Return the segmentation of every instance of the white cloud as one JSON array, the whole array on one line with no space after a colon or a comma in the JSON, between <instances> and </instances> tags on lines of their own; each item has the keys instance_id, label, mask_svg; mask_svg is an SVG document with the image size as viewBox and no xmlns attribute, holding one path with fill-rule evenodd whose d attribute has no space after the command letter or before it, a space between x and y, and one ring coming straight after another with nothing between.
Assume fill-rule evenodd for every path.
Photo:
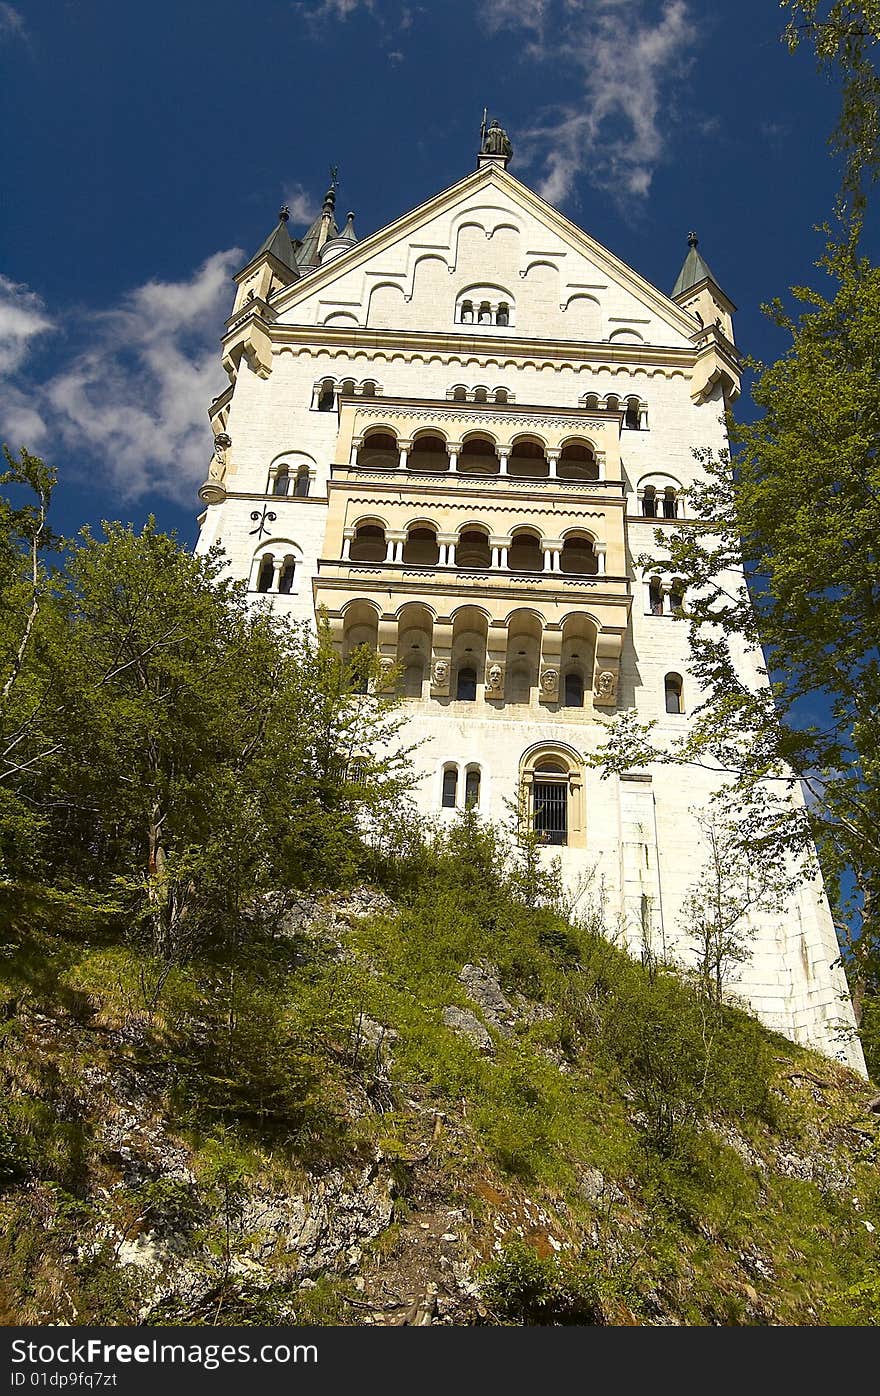
<instances>
[{"instance_id":1,"label":"white cloud","mask_svg":"<svg viewBox=\"0 0 880 1396\"><path fill-rule=\"evenodd\" d=\"M211 434L206 413L212 398L225 386L217 349L223 321L232 304L230 277L244 256L238 248L215 253L187 280L176 283L152 281L127 294L117 308L69 319L70 338L88 337L89 347L74 353L66 366L40 383L13 382L4 393L3 430L15 443L51 440L53 453L64 447L74 459L93 461L125 500L153 492L191 504L195 487L204 479L211 452ZM22 369L23 356L13 366Z\"/></svg>"},{"instance_id":2,"label":"white cloud","mask_svg":"<svg viewBox=\"0 0 880 1396\"><path fill-rule=\"evenodd\" d=\"M15 282L0 274L0 375L7 375L17 370L28 354L32 341L52 328L52 321L46 313L42 299L27 287Z\"/></svg>"},{"instance_id":3,"label":"white cloud","mask_svg":"<svg viewBox=\"0 0 880 1396\"><path fill-rule=\"evenodd\" d=\"M285 186L282 202L290 211L292 230L304 225L310 225L314 220L319 210L317 203L299 182Z\"/></svg>"},{"instance_id":4,"label":"white cloud","mask_svg":"<svg viewBox=\"0 0 880 1396\"><path fill-rule=\"evenodd\" d=\"M27 40L28 33L23 16L12 6L6 3L0 3L0 42L17 39Z\"/></svg>"},{"instance_id":5,"label":"white cloud","mask_svg":"<svg viewBox=\"0 0 880 1396\"><path fill-rule=\"evenodd\" d=\"M655 168L665 153L669 124L667 94L673 82L685 72L692 58L694 37L687 0L593 0L501 0L484 22L493 33L506 26L532 32L526 51L530 60L552 66L557 74L574 69L574 84L557 80L557 89L579 88L577 99L558 104L534 128L518 134L524 162L542 164L544 172L538 191L551 202L558 203L569 195L578 176L583 174L600 187L610 189L624 201L648 194Z\"/></svg>"}]
</instances>

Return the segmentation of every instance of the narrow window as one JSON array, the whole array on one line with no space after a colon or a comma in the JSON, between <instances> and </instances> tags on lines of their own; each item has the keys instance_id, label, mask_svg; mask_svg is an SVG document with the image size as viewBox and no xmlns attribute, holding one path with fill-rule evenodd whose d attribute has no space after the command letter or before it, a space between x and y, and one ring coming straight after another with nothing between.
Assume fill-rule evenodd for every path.
<instances>
[{"instance_id":1,"label":"narrow window","mask_svg":"<svg viewBox=\"0 0 880 1396\"><path fill-rule=\"evenodd\" d=\"M309 493L310 481L310 476L307 468L301 468L297 473L294 484L294 496L299 497L307 497Z\"/></svg>"},{"instance_id":2,"label":"narrow window","mask_svg":"<svg viewBox=\"0 0 880 1396\"><path fill-rule=\"evenodd\" d=\"M329 412L334 411L335 403L335 389L332 381L328 380L322 384L318 402L318 411Z\"/></svg>"},{"instance_id":3,"label":"narrow window","mask_svg":"<svg viewBox=\"0 0 880 1396\"><path fill-rule=\"evenodd\" d=\"M461 323L472 323L474 318L473 304L470 300L466 300L462 303L461 310Z\"/></svg>"},{"instance_id":4,"label":"narrow window","mask_svg":"<svg viewBox=\"0 0 880 1396\"><path fill-rule=\"evenodd\" d=\"M491 324L492 315L490 303L485 301L480 304L478 314L478 323L482 323Z\"/></svg>"},{"instance_id":5,"label":"narrow window","mask_svg":"<svg viewBox=\"0 0 880 1396\"><path fill-rule=\"evenodd\" d=\"M638 399L627 399L624 425L626 429L637 430L640 428L640 405Z\"/></svg>"},{"instance_id":6,"label":"narrow window","mask_svg":"<svg viewBox=\"0 0 880 1396\"><path fill-rule=\"evenodd\" d=\"M494 398L495 402L501 404L506 404L508 401L508 395L507 390L503 388L500 388L495 391Z\"/></svg>"},{"instance_id":7,"label":"narrow window","mask_svg":"<svg viewBox=\"0 0 880 1396\"><path fill-rule=\"evenodd\" d=\"M663 517L667 519L673 519L677 517L677 500L675 492L672 488L667 488L664 494L663 501Z\"/></svg>"},{"instance_id":8,"label":"narrow window","mask_svg":"<svg viewBox=\"0 0 880 1396\"><path fill-rule=\"evenodd\" d=\"M660 580L657 578L652 578L649 584L649 610L651 615L659 616L663 614L663 594Z\"/></svg>"},{"instance_id":9,"label":"narrow window","mask_svg":"<svg viewBox=\"0 0 880 1396\"><path fill-rule=\"evenodd\" d=\"M447 767L443 773L442 795L441 804L443 808L455 808L456 802L458 773L456 767Z\"/></svg>"},{"instance_id":10,"label":"narrow window","mask_svg":"<svg viewBox=\"0 0 880 1396\"><path fill-rule=\"evenodd\" d=\"M567 842L567 821L568 787L567 781L563 779L546 779L536 772L533 787L533 827L546 843L564 846Z\"/></svg>"},{"instance_id":11,"label":"narrow window","mask_svg":"<svg viewBox=\"0 0 880 1396\"><path fill-rule=\"evenodd\" d=\"M453 401L459 402L463 402L467 400L467 392L466 388L462 386L457 386L453 392Z\"/></svg>"},{"instance_id":12,"label":"narrow window","mask_svg":"<svg viewBox=\"0 0 880 1396\"><path fill-rule=\"evenodd\" d=\"M278 589L280 594L290 594L292 589L295 571L295 560L292 558L286 558L279 579L279 585Z\"/></svg>"},{"instance_id":13,"label":"narrow window","mask_svg":"<svg viewBox=\"0 0 880 1396\"><path fill-rule=\"evenodd\" d=\"M509 307L507 303L501 302L498 307L496 318L496 324L500 326L509 326Z\"/></svg>"},{"instance_id":14,"label":"narrow window","mask_svg":"<svg viewBox=\"0 0 880 1396\"><path fill-rule=\"evenodd\" d=\"M684 589L681 581L676 581L671 584L669 595L670 608L673 613L682 609L684 602Z\"/></svg>"},{"instance_id":15,"label":"narrow window","mask_svg":"<svg viewBox=\"0 0 880 1396\"><path fill-rule=\"evenodd\" d=\"M348 771L348 779L351 784L357 787L363 787L366 780L366 763L364 759L360 757L354 757L350 763Z\"/></svg>"},{"instance_id":16,"label":"narrow window","mask_svg":"<svg viewBox=\"0 0 880 1396\"><path fill-rule=\"evenodd\" d=\"M466 771L465 788L465 808L475 808L479 805L480 785L480 770L477 768L471 768Z\"/></svg>"},{"instance_id":17,"label":"narrow window","mask_svg":"<svg viewBox=\"0 0 880 1396\"><path fill-rule=\"evenodd\" d=\"M564 707L583 707L584 690L583 679L580 673L573 671L566 674L564 684Z\"/></svg>"},{"instance_id":18,"label":"narrow window","mask_svg":"<svg viewBox=\"0 0 880 1396\"><path fill-rule=\"evenodd\" d=\"M657 518L657 504L656 491L653 486L646 486L643 493L642 508L643 517L653 518Z\"/></svg>"},{"instance_id":19,"label":"narrow window","mask_svg":"<svg viewBox=\"0 0 880 1396\"><path fill-rule=\"evenodd\" d=\"M289 493L290 481L289 473L287 468L283 467L277 473L274 480L272 493L277 496L284 496Z\"/></svg>"},{"instance_id":20,"label":"narrow window","mask_svg":"<svg viewBox=\"0 0 880 1396\"><path fill-rule=\"evenodd\" d=\"M665 709L667 713L679 715L683 713L682 680L677 674L671 673L665 676L664 684L665 692Z\"/></svg>"},{"instance_id":21,"label":"narrow window","mask_svg":"<svg viewBox=\"0 0 880 1396\"><path fill-rule=\"evenodd\" d=\"M274 559L272 555L266 555L262 560L260 566L257 583L257 591L263 593L269 592L272 584L274 572Z\"/></svg>"},{"instance_id":22,"label":"narrow window","mask_svg":"<svg viewBox=\"0 0 880 1396\"><path fill-rule=\"evenodd\" d=\"M376 396L376 384L371 381L366 381L361 388L361 396L372 398Z\"/></svg>"},{"instance_id":23,"label":"narrow window","mask_svg":"<svg viewBox=\"0 0 880 1396\"><path fill-rule=\"evenodd\" d=\"M456 698L461 701L476 701L477 680L475 669L468 667L459 669L457 679Z\"/></svg>"}]
</instances>

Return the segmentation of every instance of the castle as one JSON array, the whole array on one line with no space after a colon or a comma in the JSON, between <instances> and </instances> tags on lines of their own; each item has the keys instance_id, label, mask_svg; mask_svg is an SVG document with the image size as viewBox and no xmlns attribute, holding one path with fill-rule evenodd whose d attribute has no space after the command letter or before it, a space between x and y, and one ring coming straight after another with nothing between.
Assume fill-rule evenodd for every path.
<instances>
[{"instance_id":1,"label":"castle","mask_svg":"<svg viewBox=\"0 0 880 1396\"><path fill-rule=\"evenodd\" d=\"M532 819L558 855L571 886L595 867L632 953L652 944L676 953L687 945L680 911L701 859L697 818L717 777L663 766L604 780L582 760L605 740L602 718L629 708L668 734L681 732L696 701L677 583L642 573L636 560L681 516L697 447L725 448L724 408L741 390L732 319L735 309L703 259L694 235L671 296L658 290L509 174L510 141L495 121L484 131L475 171L361 242L352 215L338 228L334 186L302 239L290 237L287 212L240 274L222 351L230 386L210 407L216 450L204 485L199 551L221 543L235 575L295 617L312 619L322 607L343 653L365 643L378 651L384 672L399 671L420 779L416 796L423 811L445 819L466 805L502 821L518 791L526 790ZM782 917L761 919L736 989L768 1026L864 1070L832 921L821 884L804 880ZM745 659L749 678L759 683L760 654Z\"/></svg>"}]
</instances>

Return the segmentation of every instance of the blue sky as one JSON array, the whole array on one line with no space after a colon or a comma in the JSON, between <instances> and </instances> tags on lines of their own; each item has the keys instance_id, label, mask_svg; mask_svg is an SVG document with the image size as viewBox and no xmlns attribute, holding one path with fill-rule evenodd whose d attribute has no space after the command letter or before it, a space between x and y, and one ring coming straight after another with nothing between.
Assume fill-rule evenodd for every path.
<instances>
[{"instance_id":1,"label":"blue sky","mask_svg":"<svg viewBox=\"0 0 880 1396\"><path fill-rule=\"evenodd\" d=\"M271 230L282 201L292 206L291 231L306 224L320 204L331 163L339 165L339 211L355 210L358 235L371 232L473 169L483 105L507 127L515 148L511 170L663 290L671 288L693 227L715 275L739 307L736 327L739 346L767 360L779 354L785 341L759 314L759 304L796 283L817 282L822 239L812 228L831 214L838 172L825 147L838 102L806 51L791 56L778 38L785 18L773 0L505 0L420 4L389 0L155 0L147 7L107 0L22 0L0 4L0 82L5 159L0 265L0 435L15 447L24 443L57 464L61 477L56 526L67 531L105 516L141 521L149 511L193 542L198 488L211 452L206 407L225 384L217 350L223 321L231 307L231 275Z\"/></svg>"}]
</instances>

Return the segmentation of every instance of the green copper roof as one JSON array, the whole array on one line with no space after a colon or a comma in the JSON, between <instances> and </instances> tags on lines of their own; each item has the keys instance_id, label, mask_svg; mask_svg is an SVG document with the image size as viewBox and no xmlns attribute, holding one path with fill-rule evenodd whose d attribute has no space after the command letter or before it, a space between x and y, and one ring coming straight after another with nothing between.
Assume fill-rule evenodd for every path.
<instances>
[{"instance_id":1,"label":"green copper roof","mask_svg":"<svg viewBox=\"0 0 880 1396\"><path fill-rule=\"evenodd\" d=\"M292 272L297 274L298 270L293 245L286 226L290 211L284 207L279 214L279 223L258 250L253 260L267 253L272 255Z\"/></svg>"},{"instance_id":2,"label":"green copper roof","mask_svg":"<svg viewBox=\"0 0 880 1396\"><path fill-rule=\"evenodd\" d=\"M319 245L321 241L321 231L325 218L329 218L325 242L337 236L339 231L333 215L335 206L335 190L332 184L325 197L321 212L306 233L296 250L296 259L298 267L302 270L317 266L319 262Z\"/></svg>"},{"instance_id":3,"label":"green copper roof","mask_svg":"<svg viewBox=\"0 0 880 1396\"><path fill-rule=\"evenodd\" d=\"M691 232L688 237L689 250L675 284L671 294L672 300L677 298L705 279L709 279L719 285L707 263L698 250L698 239L696 233Z\"/></svg>"}]
</instances>

